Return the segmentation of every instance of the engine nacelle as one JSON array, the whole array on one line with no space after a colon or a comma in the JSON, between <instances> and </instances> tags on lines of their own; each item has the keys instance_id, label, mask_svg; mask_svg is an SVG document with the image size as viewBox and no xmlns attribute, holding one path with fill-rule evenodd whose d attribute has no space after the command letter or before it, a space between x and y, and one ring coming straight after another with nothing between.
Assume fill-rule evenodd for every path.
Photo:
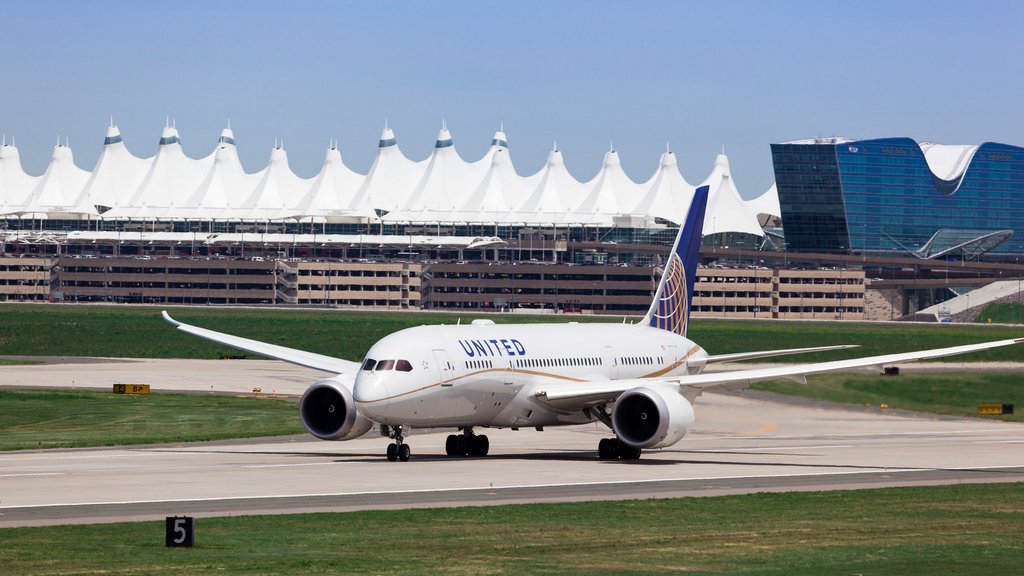
<instances>
[{"instance_id":1,"label":"engine nacelle","mask_svg":"<svg viewBox=\"0 0 1024 576\"><path fill-rule=\"evenodd\" d=\"M325 440L349 440L362 436L374 426L372 422L356 410L351 389L334 379L325 379L316 382L307 389L302 396L299 405L299 410L302 423L309 432L316 437Z\"/></svg>"},{"instance_id":2,"label":"engine nacelle","mask_svg":"<svg viewBox=\"0 0 1024 576\"><path fill-rule=\"evenodd\" d=\"M695 418L692 404L680 394L675 386L664 384L653 384L633 388L622 393L616 401L612 414L613 428L619 440L628 445L637 448L659 448L672 445L682 439L693 425Z\"/></svg>"}]
</instances>

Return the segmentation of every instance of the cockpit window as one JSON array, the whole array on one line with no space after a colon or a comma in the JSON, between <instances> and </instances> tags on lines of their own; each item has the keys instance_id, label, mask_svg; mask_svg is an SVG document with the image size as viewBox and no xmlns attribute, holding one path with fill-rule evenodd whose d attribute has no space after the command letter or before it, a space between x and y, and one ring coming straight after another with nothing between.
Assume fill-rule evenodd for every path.
<instances>
[{"instance_id":1,"label":"cockpit window","mask_svg":"<svg viewBox=\"0 0 1024 576\"><path fill-rule=\"evenodd\" d=\"M361 370L369 371L373 370L376 364L376 360L368 358L364 360Z\"/></svg>"},{"instance_id":2,"label":"cockpit window","mask_svg":"<svg viewBox=\"0 0 1024 576\"><path fill-rule=\"evenodd\" d=\"M391 370L394 368L395 362L394 360L382 360L377 363L376 370L381 371L387 370Z\"/></svg>"},{"instance_id":3,"label":"cockpit window","mask_svg":"<svg viewBox=\"0 0 1024 576\"><path fill-rule=\"evenodd\" d=\"M410 362L406 360L402 359L397 361L395 369L399 371L408 372L412 371L412 366Z\"/></svg>"}]
</instances>

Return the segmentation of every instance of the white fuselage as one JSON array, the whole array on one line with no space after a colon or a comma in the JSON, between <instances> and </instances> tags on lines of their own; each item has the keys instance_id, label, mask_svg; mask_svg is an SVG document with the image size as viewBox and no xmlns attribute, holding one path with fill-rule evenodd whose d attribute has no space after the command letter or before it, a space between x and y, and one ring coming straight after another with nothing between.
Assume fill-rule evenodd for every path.
<instances>
[{"instance_id":1,"label":"white fuselage","mask_svg":"<svg viewBox=\"0 0 1024 576\"><path fill-rule=\"evenodd\" d=\"M534 397L537 388L556 389L560 384L692 374L702 371L707 354L693 342L674 333L641 325L613 324L500 324L477 323L452 326L423 326L399 331L378 341L366 354L367 362L356 376L353 394L359 412L381 424L421 427L475 426L512 427L583 423L593 419L582 411L558 411Z\"/></svg>"}]
</instances>

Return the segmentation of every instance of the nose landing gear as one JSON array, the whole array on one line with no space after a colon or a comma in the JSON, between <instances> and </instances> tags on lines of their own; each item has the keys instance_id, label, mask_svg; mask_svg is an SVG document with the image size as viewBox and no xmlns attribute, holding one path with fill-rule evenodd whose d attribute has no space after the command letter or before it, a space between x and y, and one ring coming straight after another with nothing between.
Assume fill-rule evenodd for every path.
<instances>
[{"instance_id":1,"label":"nose landing gear","mask_svg":"<svg viewBox=\"0 0 1024 576\"><path fill-rule=\"evenodd\" d=\"M409 460L411 456L411 450L408 444L404 444L403 426L400 425L396 426L390 426L388 429L388 436L396 441L388 445L386 455L389 462L400 461L405 462Z\"/></svg>"}]
</instances>

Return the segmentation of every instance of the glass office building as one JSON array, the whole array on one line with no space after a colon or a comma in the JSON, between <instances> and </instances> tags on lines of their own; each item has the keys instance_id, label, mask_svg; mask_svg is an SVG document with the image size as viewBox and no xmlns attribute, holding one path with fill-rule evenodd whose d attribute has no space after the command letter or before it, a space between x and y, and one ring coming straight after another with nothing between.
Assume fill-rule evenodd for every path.
<instances>
[{"instance_id":1,"label":"glass office building","mask_svg":"<svg viewBox=\"0 0 1024 576\"><path fill-rule=\"evenodd\" d=\"M771 145L772 155L786 241L789 250L815 252L908 252L920 258L974 258L986 253L1008 255L1024 254L1024 148L991 142L976 146L955 146L920 143L908 138L853 140L842 138L818 138Z\"/></svg>"}]
</instances>

